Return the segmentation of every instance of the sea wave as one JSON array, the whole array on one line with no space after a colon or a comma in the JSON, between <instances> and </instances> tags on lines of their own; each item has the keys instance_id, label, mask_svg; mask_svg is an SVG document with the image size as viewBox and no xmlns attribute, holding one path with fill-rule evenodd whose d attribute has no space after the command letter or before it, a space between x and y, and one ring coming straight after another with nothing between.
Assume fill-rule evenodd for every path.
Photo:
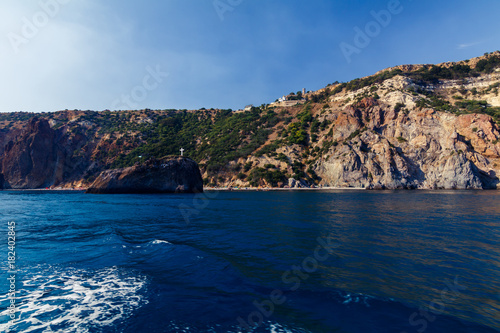
<instances>
[{"instance_id":1,"label":"sea wave","mask_svg":"<svg viewBox=\"0 0 500 333\"><path fill-rule=\"evenodd\" d=\"M181 324L177 322L172 322L165 326L166 332L187 333L217 333L221 332L230 333L245 333L249 331L236 326L228 327L224 327L224 328L219 325L215 326L200 327L196 327L191 324ZM252 329L252 332L257 333L265 332L270 333L312 333L311 331L301 328L288 326L275 322L268 321L261 325Z\"/></svg>"},{"instance_id":2,"label":"sea wave","mask_svg":"<svg viewBox=\"0 0 500 333\"><path fill-rule=\"evenodd\" d=\"M373 296L363 294L349 293L345 293L345 294L340 296L344 299L341 304L357 303L361 303L368 307L370 307L369 301L375 299Z\"/></svg>"},{"instance_id":3,"label":"sea wave","mask_svg":"<svg viewBox=\"0 0 500 333\"><path fill-rule=\"evenodd\" d=\"M90 332L103 327L115 325L133 314L136 309L148 303L142 291L147 286L147 279L142 276L134 275L114 267L94 271L71 269L60 270L51 267L35 275L23 277L22 285L19 289L17 300L18 307L17 312L18 319L12 327L5 323L0 324L0 331L6 331L33 332L38 331L65 332L69 330L77 332ZM6 295L0 295L0 303L3 307L10 302ZM8 310L3 310L0 314L0 318L7 318Z\"/></svg>"},{"instance_id":4,"label":"sea wave","mask_svg":"<svg viewBox=\"0 0 500 333\"><path fill-rule=\"evenodd\" d=\"M171 245L173 244L169 242L164 240L156 240L149 242L154 245L162 244L166 244Z\"/></svg>"}]
</instances>

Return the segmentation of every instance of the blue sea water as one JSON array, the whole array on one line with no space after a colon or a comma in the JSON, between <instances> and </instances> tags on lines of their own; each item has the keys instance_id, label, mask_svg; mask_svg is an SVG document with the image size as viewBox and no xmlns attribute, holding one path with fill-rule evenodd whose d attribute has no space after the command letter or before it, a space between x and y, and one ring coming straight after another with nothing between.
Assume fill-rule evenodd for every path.
<instances>
[{"instance_id":1,"label":"blue sea water","mask_svg":"<svg viewBox=\"0 0 500 333\"><path fill-rule=\"evenodd\" d=\"M0 332L27 332L309 332L500 332L500 191L407 191L385 192L352 191L282 192L208 192L202 195L88 195L78 192L0 192ZM11 220L16 223L16 322L9 324L8 224Z\"/></svg>"}]
</instances>

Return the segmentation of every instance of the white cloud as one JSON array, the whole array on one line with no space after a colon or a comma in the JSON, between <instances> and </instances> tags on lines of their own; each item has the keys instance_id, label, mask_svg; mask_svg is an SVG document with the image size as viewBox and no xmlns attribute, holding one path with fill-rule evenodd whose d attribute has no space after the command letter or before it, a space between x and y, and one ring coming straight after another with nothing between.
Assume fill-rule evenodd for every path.
<instances>
[{"instance_id":1,"label":"white cloud","mask_svg":"<svg viewBox=\"0 0 500 333\"><path fill-rule=\"evenodd\" d=\"M457 48L460 49L466 49L474 46L479 45L484 43L484 41L477 41L479 42L467 43L459 44Z\"/></svg>"}]
</instances>

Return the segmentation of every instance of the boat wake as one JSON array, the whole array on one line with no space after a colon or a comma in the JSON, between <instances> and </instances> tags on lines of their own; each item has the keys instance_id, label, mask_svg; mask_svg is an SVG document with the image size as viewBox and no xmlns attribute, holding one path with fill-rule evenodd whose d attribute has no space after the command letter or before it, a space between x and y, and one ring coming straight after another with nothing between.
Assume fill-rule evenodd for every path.
<instances>
[{"instance_id":1,"label":"boat wake","mask_svg":"<svg viewBox=\"0 0 500 333\"><path fill-rule=\"evenodd\" d=\"M148 303L143 291L147 283L145 277L131 275L117 268L113 267L95 271L91 271L72 269L61 271L57 269L50 268L35 275L23 277L22 286L18 287L17 301L18 307L16 324L9 327L7 323L8 317L8 310L0 311L0 331L39 332L43 331L58 332L66 332L70 329L79 332L89 332L98 330L104 327L115 325L121 321L131 316L136 309ZM6 308L9 301L6 295L0 295L0 303L2 308Z\"/></svg>"}]
</instances>

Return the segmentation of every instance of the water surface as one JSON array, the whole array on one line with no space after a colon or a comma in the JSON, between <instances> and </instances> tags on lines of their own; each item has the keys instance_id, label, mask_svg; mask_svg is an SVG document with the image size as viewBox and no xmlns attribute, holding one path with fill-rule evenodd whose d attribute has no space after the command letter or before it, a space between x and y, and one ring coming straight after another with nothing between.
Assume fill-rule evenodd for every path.
<instances>
[{"instance_id":1,"label":"water surface","mask_svg":"<svg viewBox=\"0 0 500 333\"><path fill-rule=\"evenodd\" d=\"M89 195L67 192L0 192L0 240L2 257L7 258L7 221L16 221L18 320L12 331L27 332L239 332L256 323L255 332L499 332L500 325L500 193L493 191L407 191L385 192L351 191L312 192L209 192L203 197L191 195ZM0 279L0 330L7 330L7 259L3 261ZM331 244L327 251L320 244Z\"/></svg>"}]
</instances>

